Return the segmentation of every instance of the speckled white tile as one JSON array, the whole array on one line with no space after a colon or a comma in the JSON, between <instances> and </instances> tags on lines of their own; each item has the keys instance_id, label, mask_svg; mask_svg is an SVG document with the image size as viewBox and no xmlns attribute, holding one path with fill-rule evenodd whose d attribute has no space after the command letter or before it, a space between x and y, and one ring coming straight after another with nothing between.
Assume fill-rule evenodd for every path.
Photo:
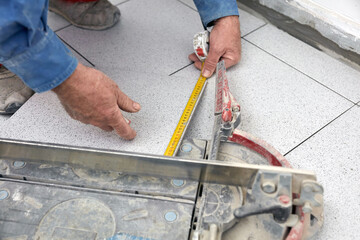
<instances>
[{"instance_id":1,"label":"speckled white tile","mask_svg":"<svg viewBox=\"0 0 360 240\"><path fill-rule=\"evenodd\" d=\"M295 38L271 25L267 25L245 37L246 39L296 68L320 82L335 91L355 102L360 101L360 72L318 50Z\"/></svg>"},{"instance_id":2,"label":"speckled white tile","mask_svg":"<svg viewBox=\"0 0 360 240\"><path fill-rule=\"evenodd\" d=\"M265 23L263 20L256 17L241 9L239 9L239 15L240 23L241 35L243 36L260 27L264 25ZM196 6L192 0L178 0L193 9L196 10L197 10Z\"/></svg>"},{"instance_id":3,"label":"speckled white tile","mask_svg":"<svg viewBox=\"0 0 360 240\"><path fill-rule=\"evenodd\" d=\"M172 77L165 75L149 75L142 73L121 71L117 69L104 68L103 71L118 83L121 89L133 99L142 105L142 110L136 114L125 114L126 117L132 121L131 125L137 132L137 137L131 142L120 139L114 132L105 132L95 127L89 125L85 125L70 118L62 107L54 93L50 92L35 95L10 119L4 124L0 126L0 135L7 138L73 145L137 152L159 154L163 154L175 128L192 90L192 87L186 87L195 82L191 79L187 79Z\"/></svg>"},{"instance_id":4,"label":"speckled white tile","mask_svg":"<svg viewBox=\"0 0 360 240\"><path fill-rule=\"evenodd\" d=\"M193 51L192 44L192 39L194 34L202 30L201 22L197 12L194 11L176 0L139 0L137 1L131 1L118 5L122 13L120 22L112 28L105 31L87 31L72 26L58 32L59 35L98 67L106 66L112 68L121 68L127 70L135 70L141 72L169 74L177 70L190 63L187 56Z\"/></svg>"},{"instance_id":5,"label":"speckled white tile","mask_svg":"<svg viewBox=\"0 0 360 240\"><path fill-rule=\"evenodd\" d=\"M9 116L11 115L0 115L0 127L1 125L2 124L11 117Z\"/></svg>"},{"instance_id":6,"label":"speckled white tile","mask_svg":"<svg viewBox=\"0 0 360 240\"><path fill-rule=\"evenodd\" d=\"M129 1L127 0L108 0L114 5L118 5L124 2Z\"/></svg>"},{"instance_id":7,"label":"speckled white tile","mask_svg":"<svg viewBox=\"0 0 360 240\"><path fill-rule=\"evenodd\" d=\"M193 0L177 0L188 6L194 10L197 11L197 9L195 4Z\"/></svg>"},{"instance_id":8,"label":"speckled white tile","mask_svg":"<svg viewBox=\"0 0 360 240\"><path fill-rule=\"evenodd\" d=\"M316 239L322 240L329 239L360 239L360 232L357 230L360 225L359 205L360 191L360 164L359 160L360 152L360 107L354 107L290 153L286 157L295 168L311 169L316 172L319 182L324 186L324 224L323 228Z\"/></svg>"},{"instance_id":9,"label":"speckled white tile","mask_svg":"<svg viewBox=\"0 0 360 240\"><path fill-rule=\"evenodd\" d=\"M48 11L48 25L53 31L57 31L62 28L70 25L70 23L62 17L55 13L50 11Z\"/></svg>"},{"instance_id":10,"label":"speckled white tile","mask_svg":"<svg viewBox=\"0 0 360 240\"><path fill-rule=\"evenodd\" d=\"M67 43L64 44L68 47L69 47L69 48L72 53L77 59L79 62L86 66L91 67L92 67L92 65L78 53L73 49L70 47L69 46Z\"/></svg>"},{"instance_id":11,"label":"speckled white tile","mask_svg":"<svg viewBox=\"0 0 360 240\"><path fill-rule=\"evenodd\" d=\"M242 59L240 64L228 70L229 85L232 92L239 102L242 108L242 122L240 128L270 143L283 154L291 149L347 109L353 104L319 84L275 58L247 42L243 40ZM189 130L188 137L202 138L209 139L211 135L213 121L214 89L214 75L209 81L207 89ZM192 65L174 75L186 79L191 78L195 81L198 77L199 73Z\"/></svg>"}]
</instances>

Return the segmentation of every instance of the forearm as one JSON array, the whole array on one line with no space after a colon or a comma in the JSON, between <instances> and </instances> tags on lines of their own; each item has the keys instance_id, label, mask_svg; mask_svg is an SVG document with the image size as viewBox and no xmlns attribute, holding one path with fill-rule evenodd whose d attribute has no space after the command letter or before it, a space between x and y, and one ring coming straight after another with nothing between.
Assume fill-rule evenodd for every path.
<instances>
[{"instance_id":1,"label":"forearm","mask_svg":"<svg viewBox=\"0 0 360 240\"><path fill-rule=\"evenodd\" d=\"M72 74L77 65L77 60L47 25L47 0L34 1L22 0L12 0L10 1L1 1L0 8L0 46L0 62L13 72L19 76L29 87L38 92L43 92L51 89L59 85Z\"/></svg>"},{"instance_id":2,"label":"forearm","mask_svg":"<svg viewBox=\"0 0 360 240\"><path fill-rule=\"evenodd\" d=\"M238 16L239 14L237 5L236 0L194 0L194 2L198 10L203 24L205 28L211 26L215 20L226 16L230 16L234 15Z\"/></svg>"}]
</instances>

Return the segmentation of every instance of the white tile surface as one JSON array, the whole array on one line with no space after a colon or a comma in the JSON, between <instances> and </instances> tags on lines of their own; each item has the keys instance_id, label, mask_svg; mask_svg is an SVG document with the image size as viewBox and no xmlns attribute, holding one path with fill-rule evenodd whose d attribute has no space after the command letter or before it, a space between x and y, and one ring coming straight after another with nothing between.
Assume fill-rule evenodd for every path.
<instances>
[{"instance_id":1,"label":"white tile surface","mask_svg":"<svg viewBox=\"0 0 360 240\"><path fill-rule=\"evenodd\" d=\"M133 99L142 105L142 110L136 114L125 114L126 117L132 121L131 125L136 130L138 134L135 140L129 142L121 139L113 132L109 133L92 126L83 124L68 117L58 100L55 94L49 92L42 94L36 94L9 120L4 125L0 125L0 136L7 138L65 144L70 145L83 146L137 152L158 154L162 155L165 150L192 90L192 88L184 87L193 83L193 79L187 79L165 76L167 75L149 75L142 73L121 71L117 69L106 68L102 70L118 83L122 90L126 93Z\"/></svg>"},{"instance_id":2,"label":"white tile surface","mask_svg":"<svg viewBox=\"0 0 360 240\"><path fill-rule=\"evenodd\" d=\"M260 27L264 25L265 23L263 20L256 17L243 10L239 9L239 15L240 23L241 35L243 36Z\"/></svg>"},{"instance_id":3,"label":"white tile surface","mask_svg":"<svg viewBox=\"0 0 360 240\"><path fill-rule=\"evenodd\" d=\"M129 1L127 0L108 0L114 5L118 5L124 2Z\"/></svg>"},{"instance_id":4,"label":"white tile surface","mask_svg":"<svg viewBox=\"0 0 360 240\"><path fill-rule=\"evenodd\" d=\"M177 70L190 63L187 56L193 51L192 44L192 39L194 34L202 30L201 22L197 13L181 3L175 0L156 0L152 1L142 0L137 1L131 1L118 5L122 13L120 22L112 28L105 31L87 31L71 26L57 33L67 42L78 50L88 59L98 67L102 67L119 68L127 70L135 70L140 72L159 73L169 74Z\"/></svg>"},{"instance_id":5,"label":"white tile surface","mask_svg":"<svg viewBox=\"0 0 360 240\"><path fill-rule=\"evenodd\" d=\"M360 164L359 160L360 152L360 107L355 107L336 120L289 154L286 157L294 167L314 170L318 177L318 181L324 186L324 225L322 230L316 239L322 240L329 239L360 239L360 232L357 230L360 225L359 205L360 191Z\"/></svg>"},{"instance_id":6,"label":"white tile surface","mask_svg":"<svg viewBox=\"0 0 360 240\"><path fill-rule=\"evenodd\" d=\"M48 12L48 25L53 31L57 31L62 28L70 25L70 23L62 17L53 12L49 11Z\"/></svg>"},{"instance_id":7,"label":"white tile surface","mask_svg":"<svg viewBox=\"0 0 360 240\"><path fill-rule=\"evenodd\" d=\"M341 62L293 37L271 25L268 25L245 37L248 40L279 58L308 75L330 88L355 102L360 101L360 72L352 68Z\"/></svg>"},{"instance_id":8,"label":"white tile surface","mask_svg":"<svg viewBox=\"0 0 360 240\"><path fill-rule=\"evenodd\" d=\"M8 115L0 115L0 127L1 125L2 124L11 117Z\"/></svg>"},{"instance_id":9,"label":"white tile surface","mask_svg":"<svg viewBox=\"0 0 360 240\"><path fill-rule=\"evenodd\" d=\"M196 11L197 11L196 5L195 4L193 0L177 0L185 4L190 7Z\"/></svg>"},{"instance_id":10,"label":"white tile surface","mask_svg":"<svg viewBox=\"0 0 360 240\"><path fill-rule=\"evenodd\" d=\"M347 109L353 104L324 87L280 61L247 42L243 40L242 59L240 64L228 70L228 74L230 89L242 107L242 122L240 128L270 143L283 154L291 149ZM212 116L214 97L214 76L209 81L206 92L192 123L188 136L193 137L209 139L211 135L213 121ZM192 65L174 75L186 79L191 78L197 80L199 73Z\"/></svg>"},{"instance_id":11,"label":"white tile surface","mask_svg":"<svg viewBox=\"0 0 360 240\"><path fill-rule=\"evenodd\" d=\"M260 27L266 23L263 20L256 17L241 9L238 9L239 11L240 27L241 31L241 35L243 36ZM180 0L178 1L182 2L193 9L197 10L196 6L192 0Z\"/></svg>"}]
</instances>

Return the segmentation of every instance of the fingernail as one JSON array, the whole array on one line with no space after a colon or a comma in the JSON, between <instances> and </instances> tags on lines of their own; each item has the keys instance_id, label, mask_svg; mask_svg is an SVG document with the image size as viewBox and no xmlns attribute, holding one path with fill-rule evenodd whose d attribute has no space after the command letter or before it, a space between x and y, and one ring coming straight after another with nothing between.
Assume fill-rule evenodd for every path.
<instances>
[{"instance_id":1,"label":"fingernail","mask_svg":"<svg viewBox=\"0 0 360 240\"><path fill-rule=\"evenodd\" d=\"M207 78L208 77L210 77L210 71L206 69L204 70L202 75Z\"/></svg>"},{"instance_id":2,"label":"fingernail","mask_svg":"<svg viewBox=\"0 0 360 240\"><path fill-rule=\"evenodd\" d=\"M135 102L133 104L133 108L136 110L140 110L141 108L140 104Z\"/></svg>"},{"instance_id":3,"label":"fingernail","mask_svg":"<svg viewBox=\"0 0 360 240\"><path fill-rule=\"evenodd\" d=\"M124 117L124 118L128 125L129 124L130 126L131 121Z\"/></svg>"}]
</instances>

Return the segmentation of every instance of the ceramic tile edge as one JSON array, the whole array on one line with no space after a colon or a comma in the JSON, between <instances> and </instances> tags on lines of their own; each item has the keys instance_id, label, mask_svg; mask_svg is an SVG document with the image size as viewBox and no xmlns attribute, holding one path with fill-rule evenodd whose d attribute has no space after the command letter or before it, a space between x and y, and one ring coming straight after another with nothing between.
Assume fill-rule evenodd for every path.
<instances>
[{"instance_id":1,"label":"ceramic tile edge","mask_svg":"<svg viewBox=\"0 0 360 240\"><path fill-rule=\"evenodd\" d=\"M324 129L330 126L331 125L347 113L356 106L358 105L354 104L333 119L317 130L294 147L282 155L285 156L285 157L292 152L302 145L302 144L306 142L318 134Z\"/></svg>"},{"instance_id":2,"label":"ceramic tile edge","mask_svg":"<svg viewBox=\"0 0 360 240\"><path fill-rule=\"evenodd\" d=\"M250 40L245 37L242 39L244 40L251 44L259 49L264 52L287 65L295 70L309 78L318 84L327 89L331 91L349 102L353 104L355 104L357 103L353 101L347 97L337 91L326 85L320 81L306 73L284 60L276 56L270 52L254 43ZM254 30L253 34L255 32ZM260 28L259 30L261 30Z\"/></svg>"}]
</instances>

